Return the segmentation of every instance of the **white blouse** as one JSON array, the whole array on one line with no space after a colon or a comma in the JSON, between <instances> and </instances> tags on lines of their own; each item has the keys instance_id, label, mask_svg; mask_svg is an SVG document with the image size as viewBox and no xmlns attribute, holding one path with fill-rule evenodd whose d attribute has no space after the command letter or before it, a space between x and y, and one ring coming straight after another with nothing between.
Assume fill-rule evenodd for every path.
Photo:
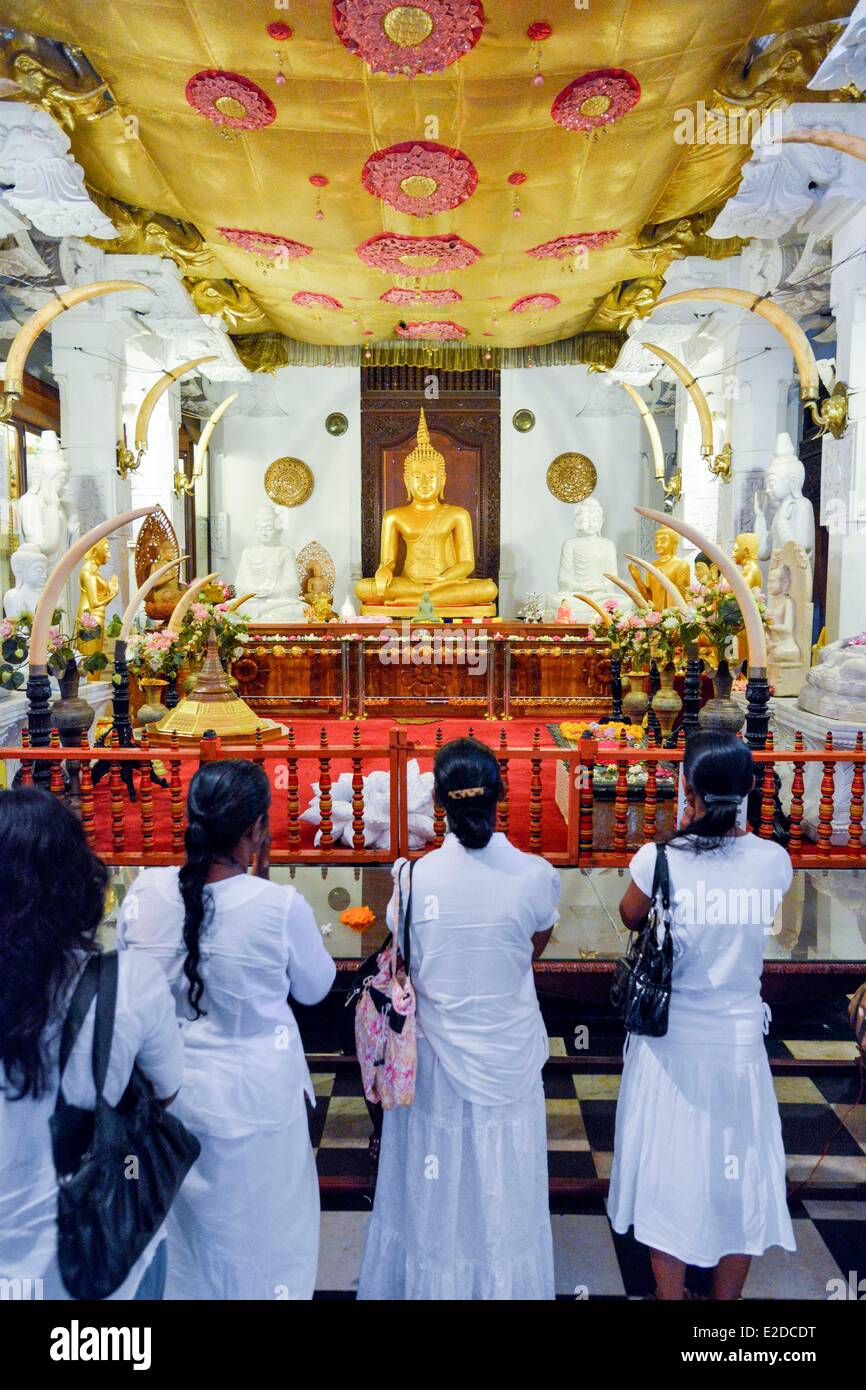
<instances>
[{"instance_id":1,"label":"white blouse","mask_svg":"<svg viewBox=\"0 0 866 1390\"><path fill-rule=\"evenodd\" d=\"M201 936L200 974L205 986L200 1005L207 1013L194 1021L188 1000L183 937L184 910L175 867L141 872L124 900L118 922L118 949L132 948L159 962L168 977L186 1045L183 1091L175 1112L196 1132L232 1138L256 1131L281 1129L303 1115L305 1093L313 1101L314 1093L297 1024L287 1000L289 992L301 1004L316 1004L328 993L336 973L308 904L294 888L241 874L209 885L204 892L213 894L214 911Z\"/></svg>"},{"instance_id":2,"label":"white blouse","mask_svg":"<svg viewBox=\"0 0 866 1390\"><path fill-rule=\"evenodd\" d=\"M41 1098L10 1099L0 1086L0 1278L22 1280L20 1297L65 1300L70 1297L62 1283L56 1259L57 1180L52 1155L49 1124L56 1100L57 1080ZM135 1062L154 1085L157 1096L164 1099L177 1093L183 1074L183 1047L170 992L162 972L149 960L129 954L119 956L117 1005L104 1096L115 1106L126 1089ZM92 1004L70 1055L63 1079L64 1096L70 1104L89 1110L96 1104L92 1073L92 1049L95 1008ZM131 1299L163 1234L158 1232L111 1299ZM64 1009L49 1044L55 1070Z\"/></svg>"},{"instance_id":3,"label":"white blouse","mask_svg":"<svg viewBox=\"0 0 866 1390\"><path fill-rule=\"evenodd\" d=\"M418 1032L429 1041L455 1089L464 1100L481 1105L505 1105L528 1092L548 1056L548 1041L537 998L532 967L532 937L555 924L561 884L558 872L544 859L518 850L502 833L496 833L482 850L466 850L453 834L416 864L413 876L410 973L416 991ZM400 872L405 904L409 876L406 859L394 865L395 889L388 908L388 925L396 927L398 895L396 876Z\"/></svg>"}]
</instances>

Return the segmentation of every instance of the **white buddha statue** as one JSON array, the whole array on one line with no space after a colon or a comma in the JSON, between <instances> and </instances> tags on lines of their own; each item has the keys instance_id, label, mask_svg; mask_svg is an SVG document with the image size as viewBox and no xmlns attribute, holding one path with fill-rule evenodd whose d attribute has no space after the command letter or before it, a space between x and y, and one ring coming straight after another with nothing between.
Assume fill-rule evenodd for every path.
<instances>
[{"instance_id":1,"label":"white buddha statue","mask_svg":"<svg viewBox=\"0 0 866 1390\"><path fill-rule=\"evenodd\" d=\"M48 575L48 563L44 554L39 548L31 543L23 543L12 555L10 561L12 571L16 584L6 592L3 606L5 616L16 622L24 613L35 614L35 609Z\"/></svg>"},{"instance_id":2,"label":"white buddha statue","mask_svg":"<svg viewBox=\"0 0 866 1390\"><path fill-rule=\"evenodd\" d=\"M46 430L41 436L39 453L33 466L28 465L29 485L18 504L19 527L23 543L35 546L46 557L48 573L66 552L78 533L78 518L73 505L65 496L71 469L63 456L57 434Z\"/></svg>"},{"instance_id":3,"label":"white buddha statue","mask_svg":"<svg viewBox=\"0 0 866 1390\"><path fill-rule=\"evenodd\" d=\"M807 671L805 683L801 688L797 702L798 707L827 719L835 719L858 724L866 724L866 646L861 640L843 639L827 645L820 650L817 663Z\"/></svg>"},{"instance_id":4,"label":"white buddha statue","mask_svg":"<svg viewBox=\"0 0 866 1390\"><path fill-rule=\"evenodd\" d=\"M623 608L630 608L628 598L605 578L605 573L617 574L618 561L615 544L601 534L604 518L603 508L596 498L590 496L575 506L575 537L566 540L562 545L557 583L560 591L549 596L547 607L557 609L564 606L570 609L574 623L591 623L598 619L597 612L575 598L575 593L582 593L593 599L600 605L612 598Z\"/></svg>"},{"instance_id":5,"label":"white buddha statue","mask_svg":"<svg viewBox=\"0 0 866 1390\"><path fill-rule=\"evenodd\" d=\"M239 595L254 594L241 606L241 610L252 622L295 623L305 619L305 605L301 599L295 552L278 540L276 517L270 507L262 507L257 511L255 522L257 543L244 549L241 555L235 586Z\"/></svg>"},{"instance_id":6,"label":"white buddha statue","mask_svg":"<svg viewBox=\"0 0 866 1390\"><path fill-rule=\"evenodd\" d=\"M776 666L799 666L802 662L802 655L796 641L794 633L796 614L794 602L791 596L791 574L787 566L774 556L775 563L770 567L767 583L766 611L770 628L769 639L769 664Z\"/></svg>"},{"instance_id":7,"label":"white buddha statue","mask_svg":"<svg viewBox=\"0 0 866 1390\"><path fill-rule=\"evenodd\" d=\"M803 548L811 564L814 556L815 534L813 505L803 495L805 469L797 455L789 433L780 433L777 438L775 454L765 473L766 491L755 495L755 513L754 530L759 542L759 559L768 560L773 551L781 550L787 541L793 541ZM777 506L769 529L764 508L767 496Z\"/></svg>"}]
</instances>

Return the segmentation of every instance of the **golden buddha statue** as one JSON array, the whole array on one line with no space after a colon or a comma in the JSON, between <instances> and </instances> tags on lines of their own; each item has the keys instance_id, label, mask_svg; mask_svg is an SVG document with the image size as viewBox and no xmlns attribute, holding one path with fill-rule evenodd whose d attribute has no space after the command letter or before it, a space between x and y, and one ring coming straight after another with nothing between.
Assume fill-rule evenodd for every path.
<instances>
[{"instance_id":1,"label":"golden buddha statue","mask_svg":"<svg viewBox=\"0 0 866 1390\"><path fill-rule=\"evenodd\" d=\"M404 461L404 479L409 499L408 504L387 510L382 519L380 562L374 577L362 579L355 588L364 612L383 612L403 608L413 613L424 594L428 594L440 616L493 616L498 587L488 579L472 577L475 561L471 516L465 508L443 502L446 474L444 457L431 443L423 408L420 413L416 447ZM395 574L400 537L405 542L406 554L401 574Z\"/></svg>"},{"instance_id":2,"label":"golden buddha statue","mask_svg":"<svg viewBox=\"0 0 866 1390\"><path fill-rule=\"evenodd\" d=\"M179 584L179 564L177 569L169 571L160 583L156 585L145 600L145 610L148 618L168 621L187 586ZM180 559L173 540L167 538L160 544L155 558L149 568L151 574L174 559Z\"/></svg>"},{"instance_id":3,"label":"golden buddha statue","mask_svg":"<svg viewBox=\"0 0 866 1390\"><path fill-rule=\"evenodd\" d=\"M674 585L685 598L688 592L691 577L689 563L677 556L679 534L668 527L659 527L655 535L656 558L654 564ZM629 572L639 593L653 609L660 611L669 606L672 601L655 576L649 575L644 579L642 570L635 563L629 563Z\"/></svg>"},{"instance_id":4,"label":"golden buddha statue","mask_svg":"<svg viewBox=\"0 0 866 1390\"><path fill-rule=\"evenodd\" d=\"M76 619L76 631L85 630L92 619L96 626L96 635L91 639L78 639L77 645L82 656L87 658L104 650L107 606L118 594L118 579L114 575L106 581L99 571L110 559L109 539L105 538L88 550L83 560L79 578L80 596ZM100 672L89 673L88 680L95 681L100 679Z\"/></svg>"},{"instance_id":5,"label":"golden buddha statue","mask_svg":"<svg viewBox=\"0 0 866 1390\"><path fill-rule=\"evenodd\" d=\"M760 589L762 585L762 575L758 561L759 539L757 533L740 533L735 539L733 544L732 555L735 562L741 570L749 587L753 589Z\"/></svg>"}]
</instances>

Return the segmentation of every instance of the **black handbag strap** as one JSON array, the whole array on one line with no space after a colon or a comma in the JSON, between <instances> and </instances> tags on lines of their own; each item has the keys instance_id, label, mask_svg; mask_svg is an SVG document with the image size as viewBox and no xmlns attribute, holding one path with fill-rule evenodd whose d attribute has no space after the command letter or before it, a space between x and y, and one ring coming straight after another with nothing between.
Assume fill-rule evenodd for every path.
<instances>
[{"instance_id":1,"label":"black handbag strap","mask_svg":"<svg viewBox=\"0 0 866 1390\"><path fill-rule=\"evenodd\" d=\"M411 909L413 878L415 861L407 861L409 865L409 880L408 893L404 910L402 891L402 865L398 875L398 929L396 935L396 945L400 945L400 930L402 926L402 954L407 978L410 978L411 932Z\"/></svg>"},{"instance_id":2,"label":"black handbag strap","mask_svg":"<svg viewBox=\"0 0 866 1390\"><path fill-rule=\"evenodd\" d=\"M112 1041L117 994L118 960L116 951L105 954L93 954L87 962L69 1004L61 1036L59 1060L60 1085L58 1089L58 1106L61 1102L62 1078L73 1047L95 996L96 1002L92 1055L92 1069L97 1101L101 1099L107 1073Z\"/></svg>"},{"instance_id":3,"label":"black handbag strap","mask_svg":"<svg viewBox=\"0 0 866 1390\"><path fill-rule=\"evenodd\" d=\"M654 903L660 895L662 901L662 905L666 915L670 913L670 879L669 862L667 857L666 846L659 842L656 846L656 856L651 896Z\"/></svg>"}]
</instances>

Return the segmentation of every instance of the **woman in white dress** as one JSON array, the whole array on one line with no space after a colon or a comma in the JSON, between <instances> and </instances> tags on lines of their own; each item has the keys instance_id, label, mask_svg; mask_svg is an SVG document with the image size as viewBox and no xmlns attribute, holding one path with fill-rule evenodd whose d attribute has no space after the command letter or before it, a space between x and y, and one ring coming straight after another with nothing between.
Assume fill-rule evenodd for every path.
<instances>
[{"instance_id":1,"label":"woman in white dress","mask_svg":"<svg viewBox=\"0 0 866 1390\"><path fill-rule=\"evenodd\" d=\"M81 823L59 798L35 787L0 793L0 1131L0 1278L5 1298L69 1300L57 1258L58 1185L49 1126L57 1099L60 1038L69 1000L94 947L94 936L101 921L109 873L86 844ZM115 1016L104 1096L110 1105L118 1105L136 1064L166 1104L177 1094L183 1072L183 1048L170 992L160 968L144 958L120 958ZM69 1104L92 1111L96 1101L92 1067L95 1001L88 1011L63 1072L63 1094ZM160 1299L165 1275L165 1227L158 1231L110 1299Z\"/></svg>"},{"instance_id":2,"label":"woman in white dress","mask_svg":"<svg viewBox=\"0 0 866 1390\"><path fill-rule=\"evenodd\" d=\"M417 998L418 1057L415 1097L411 1107L385 1111L375 1200L360 1272L358 1299L403 1300L553 1299L554 1289L542 1068L549 1050L536 994L531 963L543 952L556 919L561 885L556 871L543 859L519 851L495 828L496 806L504 791L492 750L472 739L459 739L440 749L435 762L435 795L446 811L449 831L442 846L417 861L412 878L411 928L411 975ZM399 880L405 904L410 876L406 860L394 864L395 888L388 911L389 926L396 930Z\"/></svg>"},{"instance_id":3,"label":"woman in white dress","mask_svg":"<svg viewBox=\"0 0 866 1390\"><path fill-rule=\"evenodd\" d=\"M752 1258L772 1246L796 1249L786 1201L786 1171L779 1113L763 1038L770 1014L760 995L764 943L792 877L790 858L782 846L737 829L739 811L755 780L749 747L731 735L703 732L688 741L684 762L686 809L679 829L667 846L671 885L674 957L668 1028L663 1038L629 1035L618 1104L608 1212L614 1230L625 1233L633 1224L636 1239L650 1248L658 1299L682 1300L687 1264L713 1269L713 1299L739 1299ZM632 881L619 908L628 929L638 930L650 907L656 847L647 843L634 855L630 867Z\"/></svg>"},{"instance_id":4,"label":"woman in white dress","mask_svg":"<svg viewBox=\"0 0 866 1390\"><path fill-rule=\"evenodd\" d=\"M264 770L253 762L228 760L204 764L191 780L187 801L186 862L180 869L149 869L139 876L124 901L118 925L119 945L149 955L163 967L172 988L185 1042L184 1097L176 1112L202 1143L201 1155L179 1192L168 1218L167 1299L310 1299L314 1290L319 1240L319 1192L304 1095L313 1101L313 1088L288 994L303 1004L316 1004L327 994L336 974L309 906L294 888L268 883L270 786Z\"/></svg>"}]
</instances>

